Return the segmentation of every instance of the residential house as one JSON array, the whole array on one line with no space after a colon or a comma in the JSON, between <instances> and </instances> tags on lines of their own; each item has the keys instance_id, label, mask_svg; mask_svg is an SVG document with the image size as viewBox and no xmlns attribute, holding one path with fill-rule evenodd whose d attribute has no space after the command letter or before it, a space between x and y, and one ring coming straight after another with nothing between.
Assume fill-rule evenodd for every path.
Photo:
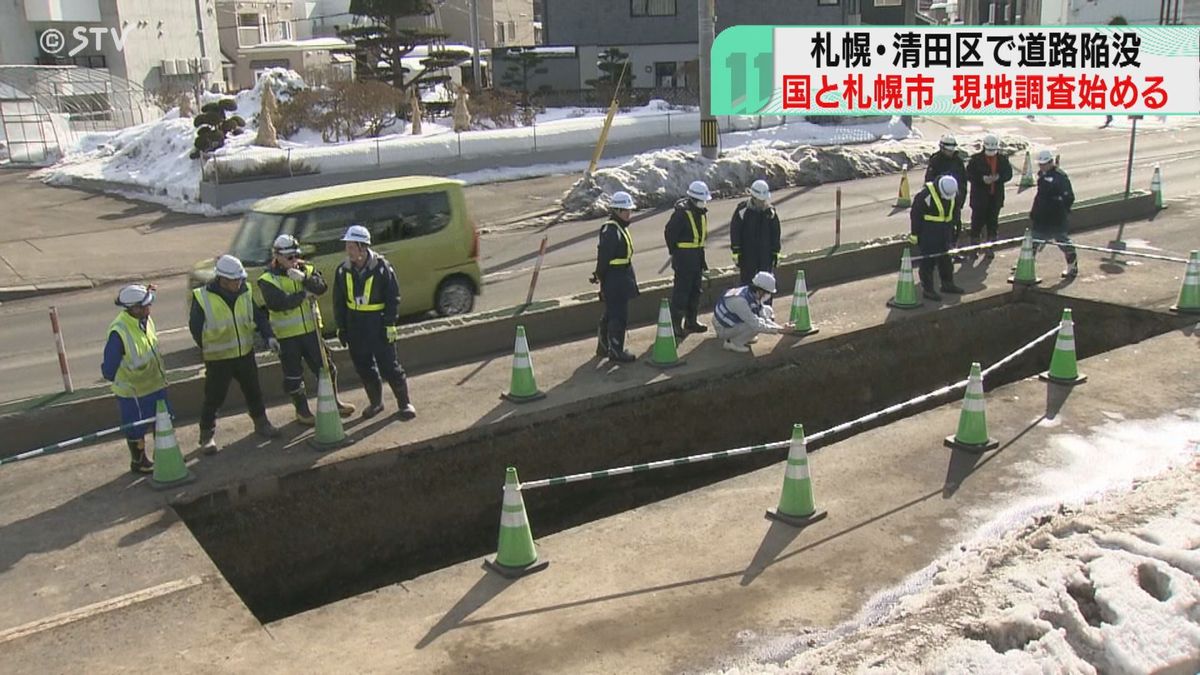
<instances>
[{"instance_id":1,"label":"residential house","mask_svg":"<svg viewBox=\"0 0 1200 675\"><path fill-rule=\"evenodd\" d=\"M0 3L0 65L72 65L103 70L112 76L123 78L146 90L207 88L220 80L220 58L214 0L5 0ZM61 49L54 50L54 41L41 36L55 30L64 37ZM105 29L97 36L92 29Z\"/></svg>"},{"instance_id":2,"label":"residential house","mask_svg":"<svg viewBox=\"0 0 1200 675\"><path fill-rule=\"evenodd\" d=\"M918 11L924 17L931 17L939 12L948 20L955 20L974 25L1107 25L1116 20L1130 24L1153 25L1193 24L1200 22L1200 0L957 0L948 4L944 9L925 8L932 0L921 0L922 6Z\"/></svg>"},{"instance_id":3,"label":"residential house","mask_svg":"<svg viewBox=\"0 0 1200 675\"><path fill-rule=\"evenodd\" d=\"M300 0L216 0L221 50L225 58L224 77L231 90L253 87L260 74L270 68L280 67L294 70L310 83L353 78L353 45L336 37L301 37L296 35L296 16L318 11L317 3ZM311 27L311 20L300 20Z\"/></svg>"},{"instance_id":4,"label":"residential house","mask_svg":"<svg viewBox=\"0 0 1200 675\"><path fill-rule=\"evenodd\" d=\"M502 46L526 46L536 44L534 0L477 0L481 49ZM298 28L302 37L336 36L337 31L364 19L349 14L350 0L309 0L300 7L300 13L296 15ZM415 17L403 20L404 25L437 28L448 32L447 43L471 45L470 15L471 0L433 0L435 13L427 17Z\"/></svg>"}]
</instances>

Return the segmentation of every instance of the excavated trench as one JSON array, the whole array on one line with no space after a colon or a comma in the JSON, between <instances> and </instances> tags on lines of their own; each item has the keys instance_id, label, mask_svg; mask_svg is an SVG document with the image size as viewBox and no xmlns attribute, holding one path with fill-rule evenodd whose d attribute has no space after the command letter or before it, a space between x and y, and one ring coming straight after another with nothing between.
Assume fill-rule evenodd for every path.
<instances>
[{"instance_id":1,"label":"excavated trench","mask_svg":"<svg viewBox=\"0 0 1200 675\"><path fill-rule=\"evenodd\" d=\"M1019 298L999 296L773 353L757 359L575 403L440 438L218 492L175 507L196 537L258 619L268 622L495 551L504 467L516 465L525 481L786 439L794 422L803 422L811 434L963 378L973 360L991 364L1057 324L1065 305L1073 308L1078 356L1084 358L1158 335L1183 325L1179 317L1034 292ZM688 491L783 460L784 450L538 490L525 500L536 538ZM989 378L989 389L1044 370L1054 344L1049 340Z\"/></svg>"}]
</instances>

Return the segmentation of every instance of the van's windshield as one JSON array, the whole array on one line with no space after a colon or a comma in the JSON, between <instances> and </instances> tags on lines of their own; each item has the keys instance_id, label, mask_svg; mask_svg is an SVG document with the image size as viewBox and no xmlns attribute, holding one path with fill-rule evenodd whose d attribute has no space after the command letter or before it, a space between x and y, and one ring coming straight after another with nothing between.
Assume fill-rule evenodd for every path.
<instances>
[{"instance_id":1,"label":"van's windshield","mask_svg":"<svg viewBox=\"0 0 1200 675\"><path fill-rule=\"evenodd\" d=\"M265 266L271 260L271 248L275 238L282 233L294 234L297 219L294 215L274 214L251 211L246 214L236 235L229 253L238 258L247 266Z\"/></svg>"}]
</instances>

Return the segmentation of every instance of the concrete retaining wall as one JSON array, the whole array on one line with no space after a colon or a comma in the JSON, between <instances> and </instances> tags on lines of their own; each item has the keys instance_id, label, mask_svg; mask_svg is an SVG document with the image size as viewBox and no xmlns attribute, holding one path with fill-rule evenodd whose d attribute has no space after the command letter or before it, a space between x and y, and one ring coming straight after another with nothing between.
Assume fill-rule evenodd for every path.
<instances>
[{"instance_id":1,"label":"concrete retaining wall","mask_svg":"<svg viewBox=\"0 0 1200 675\"><path fill-rule=\"evenodd\" d=\"M456 318L442 319L404 327L398 346L402 364L411 372L426 371L509 353L517 324L525 326L533 345L559 343L594 334L600 309L594 292L582 295L537 303L524 312L511 308ZM0 416L0 436L4 441L0 456L9 456L47 444L109 427L117 417L115 403L105 389L93 397L29 411ZM778 273L780 287L786 292L793 287L797 269L804 269L809 289L896 271L904 244L896 242L785 262ZM1081 202L1072 214L1072 230L1079 231L1147 218L1156 212L1153 196L1143 192L1127 200L1116 199ZM185 423L198 418L203 396L203 377L195 376L171 384L171 401L177 416ZM670 283L662 280L642 284L642 295L630 305L630 323L646 325L656 321L660 300L670 295ZM269 403L284 401L279 385L281 374L277 361L262 364L259 374ZM703 307L711 307L715 299L738 282L735 273L713 277L704 294ZM1002 237L1019 236L1028 226L1027 216L1013 215L1002 219L1000 231ZM346 352L335 352L335 360L342 373L342 386L357 386L357 380ZM235 386L225 405L225 411L240 409L244 404Z\"/></svg>"},{"instance_id":2,"label":"concrete retaining wall","mask_svg":"<svg viewBox=\"0 0 1200 675\"><path fill-rule=\"evenodd\" d=\"M1029 291L1021 301L1010 295L992 297L910 320L862 330L724 367L558 407L411 446L227 488L176 507L213 560L260 620L268 621L494 551L504 466L513 465L529 480L726 449L788 438L792 423L801 422L811 434L965 377L972 359L994 362L1058 322L1066 298ZM786 453L782 451L538 490L525 495L535 536L543 536L779 461ZM1077 351L1082 358L1168 331L1181 324L1179 317L1073 299L1069 300L1078 324L1089 328L1078 335ZM1046 367L1054 344L1050 339L991 378L989 387L1028 376Z\"/></svg>"}]
</instances>

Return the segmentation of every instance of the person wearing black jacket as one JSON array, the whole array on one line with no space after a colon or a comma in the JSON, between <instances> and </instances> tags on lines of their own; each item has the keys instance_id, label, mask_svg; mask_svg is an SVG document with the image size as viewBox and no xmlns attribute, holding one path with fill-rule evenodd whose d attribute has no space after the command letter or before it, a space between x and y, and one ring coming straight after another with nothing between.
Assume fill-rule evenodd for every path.
<instances>
[{"instance_id":1,"label":"person wearing black jacket","mask_svg":"<svg viewBox=\"0 0 1200 675\"><path fill-rule=\"evenodd\" d=\"M946 293L961 294L965 291L955 284L953 278L953 265L948 255L952 234L951 230L954 206L957 201L958 187L957 181L951 176L940 176L936 183L928 183L914 198L910 213L910 241L918 246L921 256L919 263L919 272L924 297L933 300L941 300L941 295L933 288L933 271L937 267L941 281L941 291Z\"/></svg>"},{"instance_id":2,"label":"person wearing black jacket","mask_svg":"<svg viewBox=\"0 0 1200 675\"><path fill-rule=\"evenodd\" d=\"M965 165L958 151L957 139L949 133L941 137L939 151L930 156L925 174L924 183L935 183L940 176L947 175L954 176L957 186L967 186L968 178ZM951 223L952 227L950 247L956 246L961 235L962 225L961 215L963 200L957 198Z\"/></svg>"},{"instance_id":3,"label":"person wearing black jacket","mask_svg":"<svg viewBox=\"0 0 1200 675\"><path fill-rule=\"evenodd\" d=\"M1068 235L1068 217L1075 198L1070 180L1066 173L1056 166L1054 153L1048 149L1038 151L1037 160L1039 167L1037 190L1030 213L1033 238L1042 241L1035 245L1035 255L1045 247L1047 241L1055 241L1063 253L1068 267L1061 275L1065 278L1072 278L1078 275L1077 254Z\"/></svg>"},{"instance_id":4,"label":"person wearing black jacket","mask_svg":"<svg viewBox=\"0 0 1200 675\"><path fill-rule=\"evenodd\" d=\"M770 190L765 180L755 180L750 187L750 199L740 203L735 207L730 226L730 240L733 259L739 270L741 285L749 285L758 272L773 273L777 265L781 248L780 240L781 225L776 211L770 204Z\"/></svg>"},{"instance_id":5,"label":"person wearing black jacket","mask_svg":"<svg viewBox=\"0 0 1200 675\"><path fill-rule=\"evenodd\" d=\"M628 317L628 303L640 294L632 264L633 244L628 229L635 206L631 195L623 191L616 191L610 198L610 218L602 225L599 236L596 267L590 281L601 285L600 296L605 305L598 328L597 356L607 357L616 362L628 363L637 360L635 356L624 348Z\"/></svg>"},{"instance_id":6,"label":"person wearing black jacket","mask_svg":"<svg viewBox=\"0 0 1200 675\"><path fill-rule=\"evenodd\" d=\"M966 169L970 184L970 203L972 210L970 232L972 245L981 243L983 234L986 228L987 241L992 242L998 239L998 218L1005 199L1005 184L1012 180L1013 172L1009 159L1004 155L999 153L999 142L996 136L989 134L983 138L983 150L971 157ZM994 249L989 248L984 255L988 258L994 257Z\"/></svg>"},{"instance_id":7,"label":"person wearing black jacket","mask_svg":"<svg viewBox=\"0 0 1200 675\"><path fill-rule=\"evenodd\" d=\"M299 243L291 234L282 234L274 241L272 262L257 280L257 286L263 305L267 309L273 331L280 344L279 356L283 375L283 388L292 400L298 423L307 426L315 426L315 420L308 403L302 368L306 362L314 375L319 375L322 368L327 366L334 391L334 396L340 415L346 417L354 413L355 407L339 400L337 392L337 369L335 363L330 359L321 336L322 322L316 299L328 290L328 285L319 271L312 265L300 259Z\"/></svg>"},{"instance_id":8,"label":"person wearing black jacket","mask_svg":"<svg viewBox=\"0 0 1200 675\"><path fill-rule=\"evenodd\" d=\"M343 238L348 259L340 264L335 273L333 305L339 343L348 347L357 372L364 385L370 403L361 415L368 420L383 411L381 377L389 383L399 407L398 416L405 421L415 418L416 410L409 397L406 374L398 360L394 344L398 333L396 326L399 311L400 291L394 270L389 262L370 248L371 238L369 230L362 225L351 225Z\"/></svg>"},{"instance_id":9,"label":"person wearing black jacket","mask_svg":"<svg viewBox=\"0 0 1200 675\"><path fill-rule=\"evenodd\" d=\"M279 344L274 336L265 311L253 302L252 295L245 282L246 272L240 260L230 255L223 255L216 261L214 279L204 287L194 289L189 316L189 330L196 344L202 350L205 367L205 388L200 420L199 448L207 454L215 454L220 449L215 439L216 415L224 401L231 381L236 380L240 387L256 433L265 438L279 437L280 433L267 419L254 353L254 334L256 330L268 343L272 351L278 352Z\"/></svg>"},{"instance_id":10,"label":"person wearing black jacket","mask_svg":"<svg viewBox=\"0 0 1200 675\"><path fill-rule=\"evenodd\" d=\"M670 254L674 277L671 305L673 328L677 338L682 338L688 333L704 333L708 328L697 320L702 288L703 273L707 268L704 249L708 234L707 204L712 198L708 186L702 181L693 181L689 186L686 197L677 201L664 230L664 239Z\"/></svg>"}]
</instances>

